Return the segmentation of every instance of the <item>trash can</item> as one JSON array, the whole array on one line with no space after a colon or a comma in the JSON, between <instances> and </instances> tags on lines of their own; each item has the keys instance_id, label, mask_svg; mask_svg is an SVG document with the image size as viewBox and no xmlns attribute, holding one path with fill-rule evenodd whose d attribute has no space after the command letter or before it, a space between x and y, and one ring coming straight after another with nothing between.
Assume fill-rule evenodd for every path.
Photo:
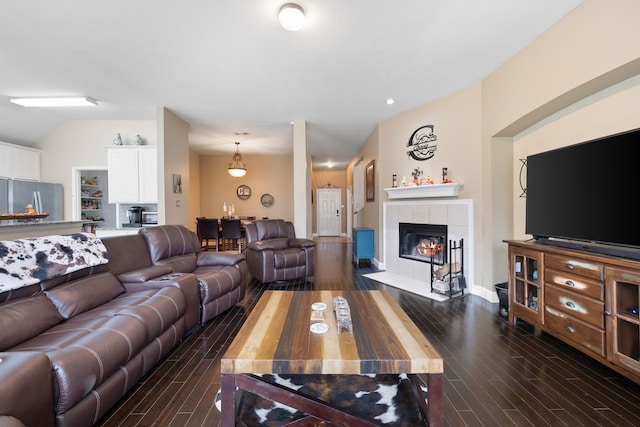
<instances>
[{"instance_id":1,"label":"trash can","mask_svg":"<svg viewBox=\"0 0 640 427\"><path fill-rule=\"evenodd\" d=\"M509 300L508 291L508 282L505 282L494 285L497 295L499 299L499 315L507 320L508 316Z\"/></svg>"}]
</instances>

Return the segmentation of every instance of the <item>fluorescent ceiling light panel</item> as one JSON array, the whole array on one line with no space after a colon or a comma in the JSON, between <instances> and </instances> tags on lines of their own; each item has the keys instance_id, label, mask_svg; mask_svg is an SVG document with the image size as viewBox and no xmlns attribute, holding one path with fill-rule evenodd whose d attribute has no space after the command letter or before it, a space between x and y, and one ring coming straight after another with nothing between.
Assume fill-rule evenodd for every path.
<instances>
[{"instance_id":1,"label":"fluorescent ceiling light panel","mask_svg":"<svg viewBox=\"0 0 640 427\"><path fill-rule=\"evenodd\" d=\"M89 97L26 97L24 98L16 98L10 99L11 102L25 107L66 107L89 106L97 106L98 102L94 99Z\"/></svg>"}]
</instances>

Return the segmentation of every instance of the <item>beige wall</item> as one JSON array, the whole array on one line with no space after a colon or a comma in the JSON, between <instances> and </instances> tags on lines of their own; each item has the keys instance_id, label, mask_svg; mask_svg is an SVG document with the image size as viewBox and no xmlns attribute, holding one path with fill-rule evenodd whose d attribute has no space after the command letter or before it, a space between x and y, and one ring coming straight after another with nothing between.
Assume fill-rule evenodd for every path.
<instances>
[{"instance_id":1,"label":"beige wall","mask_svg":"<svg viewBox=\"0 0 640 427\"><path fill-rule=\"evenodd\" d=\"M386 197L383 188L391 185L391 175L408 176L416 165L437 180L443 166L448 166L452 180L465 184L462 197L473 198L476 265L474 283L485 287L490 293L492 285L507 278L506 246L501 240L522 236L522 200L516 199L519 158L544 146L553 138L561 144L577 142L640 126L638 103L638 75L640 71L640 26L636 24L640 11L640 0L586 0L551 29L482 81L458 92L382 122L366 141L346 170L346 187L352 185L352 168L357 161L376 160L376 201L366 203L355 224L376 228L376 257L380 246L381 208ZM222 202L238 201L234 191L238 184L245 183L253 188L252 199L236 204L238 214L293 219L293 163L290 157L247 158L249 172L245 178L233 179L225 171L231 155L217 160L200 158L200 214L208 216L222 215ZM106 166L106 149L118 131L126 138L139 133L151 143L156 139L156 121L83 121L69 123L46 137L37 145L42 151L42 180L65 183L65 193L70 190L71 166ZM161 139L168 145L162 150L165 184L173 173L181 173L188 191L193 175L188 164L194 162L186 147L185 123L172 114L162 113ZM410 160L406 154L406 143L414 129L425 124L434 124L438 148L437 156L425 162ZM195 209L186 195L181 196L182 208L174 207L178 197L172 193L162 192L167 211L167 220L182 222L191 226ZM274 195L276 202L272 208L261 207L258 196L267 192ZM65 194L65 218L71 218L70 197ZM179 156L175 161L169 157L175 153Z\"/></svg>"},{"instance_id":2,"label":"beige wall","mask_svg":"<svg viewBox=\"0 0 640 427\"><path fill-rule=\"evenodd\" d=\"M189 168L189 156L188 137L189 125L168 109L164 108L158 108L158 127L158 207L160 224L181 224L189 227L190 210L189 197L190 193ZM173 174L180 174L182 183L182 193L173 193Z\"/></svg>"},{"instance_id":3,"label":"beige wall","mask_svg":"<svg viewBox=\"0 0 640 427\"><path fill-rule=\"evenodd\" d=\"M507 280L507 253L503 239L522 237L524 216L523 200L519 198L518 175L521 157L551 145L575 143L640 126L638 87L640 68L640 27L636 22L640 12L640 2L633 0L585 0L583 4L481 82L448 96L379 123L378 128L368 139L350 164L347 173L348 184L353 165L362 158L366 165L372 158L377 159L377 201L373 209L379 213L386 198L383 188L391 186L392 173L411 178L411 172L417 165L437 182L441 175L441 167L448 167L451 180L465 184L460 197L474 199L475 272L473 283L484 288L486 297L491 297L493 284ZM406 144L413 130L427 124L435 124L437 151L434 158L420 163L406 155ZM380 243L381 217L373 221L368 216L371 206L365 206L362 225L374 227L377 233L376 240Z\"/></svg>"},{"instance_id":4,"label":"beige wall","mask_svg":"<svg viewBox=\"0 0 640 427\"><path fill-rule=\"evenodd\" d=\"M157 132L155 120L115 120L110 121L78 120L68 122L48 135L36 145L41 151L41 181L59 183L64 184L64 220L72 220L72 168L92 169L107 168L107 149L111 146L116 134L120 133L126 145L133 144L133 139L138 133L145 139L145 143L149 145L157 145Z\"/></svg>"},{"instance_id":5,"label":"beige wall","mask_svg":"<svg viewBox=\"0 0 640 427\"><path fill-rule=\"evenodd\" d=\"M637 104L632 95L622 96L606 105L597 101L620 82L640 73L640 28L637 24L637 18L640 14L640 2L633 0L585 0L583 4L483 81L482 86L482 127L483 189L481 210L484 216L482 222L484 235L479 253L482 257L482 283L486 288L507 278L507 254L503 239L522 235L522 231L514 228L514 223L523 223L521 200L514 200L514 193L519 187L515 178L520 166L519 158L525 154L523 150L504 141L516 141L530 134L523 143L532 151L547 138L552 138L560 144L565 145L610 134L626 128L640 127ZM632 118L619 120L619 115L627 116L631 110ZM511 179L504 179L506 169ZM552 125L561 116L567 117ZM624 92L632 88L620 88ZM518 213L513 209L518 204Z\"/></svg>"},{"instance_id":6,"label":"beige wall","mask_svg":"<svg viewBox=\"0 0 640 427\"><path fill-rule=\"evenodd\" d=\"M200 182L200 215L210 217L221 217L223 213L223 203L234 204L236 215L276 218L281 218L289 221L293 220L293 163L291 155L267 156L252 156L242 155L247 168L247 174L241 178L235 178L230 176L227 169L232 157L231 153L227 156L199 156ZM237 197L236 190L239 185L248 185L252 191L251 197L247 200L242 200ZM276 202L270 207L264 207L260 201L261 196L266 193L271 194Z\"/></svg>"},{"instance_id":7,"label":"beige wall","mask_svg":"<svg viewBox=\"0 0 640 427\"><path fill-rule=\"evenodd\" d=\"M447 166L449 178L465 185L459 197L475 199L481 192L480 172L482 167L480 159L481 99L481 85L478 83L448 96L379 123L379 152L376 163L377 175L377 198L376 209L370 209L366 206L362 223L383 231L382 203L389 199L384 189L392 186L392 175L397 174L399 184L404 176L409 183L412 178L411 173L416 168L420 168L424 173L423 177L428 175L438 184L442 179L442 168ZM434 143L437 147L434 157L425 161L417 161L407 155L409 138L416 129L425 125L433 125L437 139ZM376 232L376 249L382 246L382 233ZM475 219L482 218L476 211ZM370 156L374 153L374 149L369 149ZM481 227L480 223L473 228ZM366 165L370 159L365 159Z\"/></svg>"},{"instance_id":8,"label":"beige wall","mask_svg":"<svg viewBox=\"0 0 640 427\"><path fill-rule=\"evenodd\" d=\"M354 187L354 167L360 164L364 174L366 166L372 161L375 161L374 174L374 201L366 201L366 195L362 209L353 212L352 227L358 227L370 228L374 229L374 251L375 259L379 259L379 250L382 240L380 230L382 229L380 225L382 210L382 188L386 185L383 177L381 183L381 175L380 171L387 159L379 153L380 137L380 129L378 125L364 143L356 156L349 164L347 168L347 186ZM381 162L379 159L385 159Z\"/></svg>"},{"instance_id":9,"label":"beige wall","mask_svg":"<svg viewBox=\"0 0 640 427\"><path fill-rule=\"evenodd\" d=\"M568 108L554 115L539 125L520 134L514 140L514 163L520 159L532 154L636 128L640 128L640 75L586 98L577 105ZM532 237L525 234L525 208L526 199L519 197L520 188L518 182L519 170L515 167L512 179L514 182L513 237L519 239L527 239ZM616 165L603 165L601 170L593 171L594 182L605 180L616 186ZM594 194L593 198L601 198L604 203L616 203L602 194ZM632 153L620 153L621 157Z\"/></svg>"},{"instance_id":10,"label":"beige wall","mask_svg":"<svg viewBox=\"0 0 640 427\"><path fill-rule=\"evenodd\" d=\"M196 232L195 222L197 217L200 216L201 208L201 196L200 173L200 154L190 151L189 154L189 179L190 185L189 222L188 226L192 231Z\"/></svg>"},{"instance_id":11,"label":"beige wall","mask_svg":"<svg viewBox=\"0 0 640 427\"><path fill-rule=\"evenodd\" d=\"M41 151L41 181L61 183L64 185L64 218L69 221L72 217L73 202L72 195L72 167L87 169L107 168L107 150L112 144L113 137L120 133L126 145L133 144L133 138L139 133L144 139L146 145L158 145L158 174L165 179L158 179L158 203L159 217L160 223L189 224L189 173L188 124L167 109L159 108L157 120L70 121L42 139L37 146ZM183 194L172 194L172 173L182 174ZM176 201L180 201L180 207L176 206Z\"/></svg>"}]
</instances>

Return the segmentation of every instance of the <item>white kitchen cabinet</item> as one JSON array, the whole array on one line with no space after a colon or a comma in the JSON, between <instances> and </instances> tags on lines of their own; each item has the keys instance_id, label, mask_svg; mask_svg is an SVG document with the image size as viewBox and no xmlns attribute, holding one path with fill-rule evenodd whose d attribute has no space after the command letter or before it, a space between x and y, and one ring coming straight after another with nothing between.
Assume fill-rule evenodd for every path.
<instances>
[{"instance_id":1,"label":"white kitchen cabinet","mask_svg":"<svg viewBox=\"0 0 640 427\"><path fill-rule=\"evenodd\" d=\"M11 178L11 148L6 145L0 145L0 178Z\"/></svg>"},{"instance_id":2,"label":"white kitchen cabinet","mask_svg":"<svg viewBox=\"0 0 640 427\"><path fill-rule=\"evenodd\" d=\"M25 180L36 181L40 181L40 150L28 147L24 147L17 145L5 143L0 143L0 177Z\"/></svg>"},{"instance_id":3,"label":"white kitchen cabinet","mask_svg":"<svg viewBox=\"0 0 640 427\"><path fill-rule=\"evenodd\" d=\"M157 203L157 152L155 147L136 148L120 147L108 149L108 172L109 203Z\"/></svg>"},{"instance_id":4,"label":"white kitchen cabinet","mask_svg":"<svg viewBox=\"0 0 640 427\"><path fill-rule=\"evenodd\" d=\"M158 199L157 153L157 149L141 149L138 154L139 176L139 203L157 203Z\"/></svg>"}]
</instances>

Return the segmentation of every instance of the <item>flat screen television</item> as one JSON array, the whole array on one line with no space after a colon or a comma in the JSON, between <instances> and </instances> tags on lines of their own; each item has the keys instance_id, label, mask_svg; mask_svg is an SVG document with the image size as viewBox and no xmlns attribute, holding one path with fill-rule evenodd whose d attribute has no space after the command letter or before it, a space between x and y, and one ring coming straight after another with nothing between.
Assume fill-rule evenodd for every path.
<instances>
[{"instance_id":1,"label":"flat screen television","mask_svg":"<svg viewBox=\"0 0 640 427\"><path fill-rule=\"evenodd\" d=\"M640 259L640 211L636 210L635 203L640 193L640 128L622 133L527 156L526 219L525 232L541 243L573 248L636 259Z\"/></svg>"}]
</instances>

